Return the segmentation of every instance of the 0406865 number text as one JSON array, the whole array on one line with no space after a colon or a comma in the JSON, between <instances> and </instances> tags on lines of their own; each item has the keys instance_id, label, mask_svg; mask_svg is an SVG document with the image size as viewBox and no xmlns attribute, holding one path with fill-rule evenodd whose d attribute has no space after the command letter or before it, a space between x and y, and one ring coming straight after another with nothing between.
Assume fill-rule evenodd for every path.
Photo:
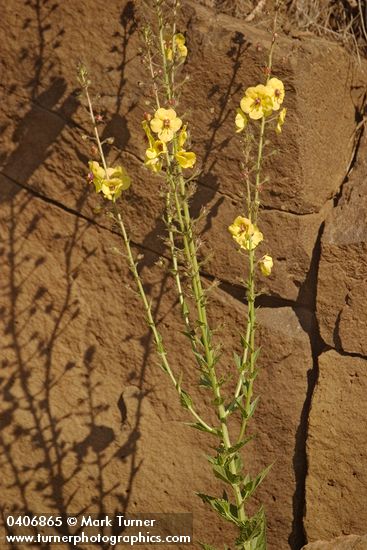
<instances>
[{"instance_id":1,"label":"0406865 number text","mask_svg":"<svg viewBox=\"0 0 367 550\"><path fill-rule=\"evenodd\" d=\"M63 524L62 516L48 516L44 515L36 516L30 516L26 515L22 516L18 515L19 516L8 515L6 518L6 525L9 527L19 526L30 527L28 526L35 527L39 526L43 527L45 526L54 527L52 526L59 527Z\"/></svg>"}]
</instances>

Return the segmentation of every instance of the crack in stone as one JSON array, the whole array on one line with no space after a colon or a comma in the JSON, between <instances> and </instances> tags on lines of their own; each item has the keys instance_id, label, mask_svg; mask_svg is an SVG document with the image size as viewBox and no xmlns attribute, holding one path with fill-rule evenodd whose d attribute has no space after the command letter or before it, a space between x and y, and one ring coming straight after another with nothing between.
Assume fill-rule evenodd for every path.
<instances>
[{"instance_id":1,"label":"crack in stone","mask_svg":"<svg viewBox=\"0 0 367 550\"><path fill-rule=\"evenodd\" d=\"M299 469L296 491L294 495L294 515L293 528L294 540L290 542L295 550L300 550L307 542L306 533L304 527L304 516L306 504L306 481L308 473L308 461L306 447L308 435L308 421L311 408L313 394L317 384L319 372L319 359L320 355L329 349L335 349L326 345L321 336L317 319L317 311L316 307L318 272L321 255L321 242L325 225L325 221L320 226L318 238L313 251L309 272L314 271L311 291L313 316L311 327L305 331L309 334L313 360L313 367L308 376L308 387L306 399L303 407L299 429L298 440L298 451L303 457L302 463ZM357 159L363 132L363 126L355 140L354 147L350 162L343 180L337 194L333 197L333 209L337 207L342 196L344 186L347 181ZM367 359L367 357L357 353L348 353L336 349L336 351L342 355ZM367 93L363 101L363 106L366 103Z\"/></svg>"},{"instance_id":2,"label":"crack in stone","mask_svg":"<svg viewBox=\"0 0 367 550\"><path fill-rule=\"evenodd\" d=\"M363 360L367 360L367 356L357 352L348 352L340 349L336 349L336 348L329 346L331 347L327 347L323 352L323 353L331 350L336 351L339 355L347 357L359 358Z\"/></svg>"},{"instance_id":3,"label":"crack in stone","mask_svg":"<svg viewBox=\"0 0 367 550\"><path fill-rule=\"evenodd\" d=\"M56 207L71 215L74 215L83 220L101 229L120 236L119 231L111 229L104 225L99 223L93 219L56 200L49 197L40 193L33 188L26 185L17 181L4 173L5 172L0 172L4 176L10 181L16 185L20 188L28 192L32 195L37 199L43 201ZM130 240L131 244L135 247L141 249L154 254L158 256L157 252L150 248ZM161 253L160 256L165 257Z\"/></svg>"}]
</instances>

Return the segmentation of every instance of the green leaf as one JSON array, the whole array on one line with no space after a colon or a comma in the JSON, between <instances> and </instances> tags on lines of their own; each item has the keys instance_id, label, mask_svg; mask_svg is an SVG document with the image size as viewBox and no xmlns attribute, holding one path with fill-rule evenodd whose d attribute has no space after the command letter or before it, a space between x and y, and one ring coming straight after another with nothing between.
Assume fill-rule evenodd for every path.
<instances>
[{"instance_id":1,"label":"green leaf","mask_svg":"<svg viewBox=\"0 0 367 550\"><path fill-rule=\"evenodd\" d=\"M210 378L208 374L207 373L203 373L199 381L199 385L203 387L210 388L210 390L212 386Z\"/></svg>"},{"instance_id":2,"label":"green leaf","mask_svg":"<svg viewBox=\"0 0 367 550\"><path fill-rule=\"evenodd\" d=\"M180 372L180 373L177 380L176 384L176 388L180 394L180 396L182 391L181 388L183 377L183 372Z\"/></svg>"},{"instance_id":3,"label":"green leaf","mask_svg":"<svg viewBox=\"0 0 367 550\"><path fill-rule=\"evenodd\" d=\"M242 372L243 368L243 364L242 357L241 357L236 353L234 351L233 357L234 355L234 361L237 368L239 372Z\"/></svg>"},{"instance_id":4,"label":"green leaf","mask_svg":"<svg viewBox=\"0 0 367 550\"><path fill-rule=\"evenodd\" d=\"M255 411L260 398L260 396L257 396L250 404L250 406L249 411L245 411L247 410L241 405L243 404L238 403L238 407L241 412L242 417L246 420L249 420L253 415Z\"/></svg>"},{"instance_id":5,"label":"green leaf","mask_svg":"<svg viewBox=\"0 0 367 550\"><path fill-rule=\"evenodd\" d=\"M208 495L201 493L196 494L201 498L203 502L209 504L220 516L236 525L239 525L239 521L236 514L236 507L230 504L227 500L218 498Z\"/></svg>"},{"instance_id":6,"label":"green leaf","mask_svg":"<svg viewBox=\"0 0 367 550\"><path fill-rule=\"evenodd\" d=\"M250 419L253 415L257 407L259 400L260 400L260 396L257 396L250 404L250 410L247 416L247 419Z\"/></svg>"},{"instance_id":7,"label":"green leaf","mask_svg":"<svg viewBox=\"0 0 367 550\"><path fill-rule=\"evenodd\" d=\"M241 343L241 345L244 350L248 348L249 349L251 349L250 344L250 343L246 341L246 339L244 335L240 335Z\"/></svg>"},{"instance_id":8,"label":"green leaf","mask_svg":"<svg viewBox=\"0 0 367 550\"><path fill-rule=\"evenodd\" d=\"M266 521L264 511L262 507L257 514L251 518L247 518L240 524L240 535L236 541L236 548L239 550L266 550L267 547L266 542Z\"/></svg>"},{"instance_id":9,"label":"green leaf","mask_svg":"<svg viewBox=\"0 0 367 550\"><path fill-rule=\"evenodd\" d=\"M231 465L234 464L236 468L236 461L231 457L223 457L221 454L216 457L208 457L208 461L211 463L213 470L215 476L219 479L231 485L239 484L243 479L241 475L231 472ZM236 471L238 472L241 470L237 469Z\"/></svg>"},{"instance_id":10,"label":"green leaf","mask_svg":"<svg viewBox=\"0 0 367 550\"><path fill-rule=\"evenodd\" d=\"M214 432L213 430L209 430L204 426L198 422L199 423L184 423L187 425L200 431L212 434L213 435L219 435L218 431L214 429Z\"/></svg>"},{"instance_id":11,"label":"green leaf","mask_svg":"<svg viewBox=\"0 0 367 550\"><path fill-rule=\"evenodd\" d=\"M237 399L233 399L229 404L225 406L225 410L227 414L232 414L237 408L238 410L238 404Z\"/></svg>"},{"instance_id":12,"label":"green leaf","mask_svg":"<svg viewBox=\"0 0 367 550\"><path fill-rule=\"evenodd\" d=\"M199 352L193 351L193 352L198 363L201 368L205 367L207 370L207 363L205 357L201 354Z\"/></svg>"},{"instance_id":13,"label":"green leaf","mask_svg":"<svg viewBox=\"0 0 367 550\"><path fill-rule=\"evenodd\" d=\"M253 359L254 365L257 361L261 350L261 347L260 347L254 351L253 355Z\"/></svg>"},{"instance_id":14,"label":"green leaf","mask_svg":"<svg viewBox=\"0 0 367 550\"><path fill-rule=\"evenodd\" d=\"M191 398L189 394L185 391L181 389L180 394L180 398L181 404L185 409L189 409L192 408L193 403Z\"/></svg>"},{"instance_id":15,"label":"green leaf","mask_svg":"<svg viewBox=\"0 0 367 550\"><path fill-rule=\"evenodd\" d=\"M246 476L241 492L242 498L245 500L249 499L257 488L262 482L272 467L274 465L272 464L267 467L261 472L253 479L250 478L250 476Z\"/></svg>"},{"instance_id":16,"label":"green leaf","mask_svg":"<svg viewBox=\"0 0 367 550\"><path fill-rule=\"evenodd\" d=\"M252 440L254 436L249 436L247 437L238 443L234 445L228 449L223 451L222 455L226 457L229 457L234 454L244 446L250 441Z\"/></svg>"}]
</instances>

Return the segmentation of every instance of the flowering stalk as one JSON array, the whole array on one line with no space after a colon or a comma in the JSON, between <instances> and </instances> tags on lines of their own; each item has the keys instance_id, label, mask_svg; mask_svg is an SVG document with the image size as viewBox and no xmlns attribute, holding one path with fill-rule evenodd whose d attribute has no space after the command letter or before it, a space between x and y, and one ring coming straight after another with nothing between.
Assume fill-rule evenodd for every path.
<instances>
[{"instance_id":1,"label":"flowering stalk","mask_svg":"<svg viewBox=\"0 0 367 550\"><path fill-rule=\"evenodd\" d=\"M271 64L275 35L275 29L267 70L266 83L247 89L237 112L236 121L237 132L246 132L250 136L258 135L257 159L249 172L255 172L255 181L246 180L247 192L247 217L239 215L229 229L234 239L247 254L248 262L247 298L248 306L246 333L242 339L243 349L241 357L235 355L238 377L236 388L231 396L224 395L224 380L220 379L216 368L219 357L207 311L207 292L202 282L195 227L190 214L190 202L191 182L196 174L186 177L186 170L192 170L197 162L195 153L187 149L189 142L188 125L178 116L176 109L179 104L178 90L184 81L179 82L177 75L188 54L185 36L176 30L176 14L179 4L178 0L152 0L157 22L156 34L148 26L144 31L146 50L145 61L148 66L155 106L153 113L146 113L142 124L148 144L145 154L145 166L156 174L161 173L166 183L165 217L172 268L186 334L189 339L193 354L200 371L200 384L211 391L218 422L213 426L208 424L194 406L191 396L181 386L182 374L176 375L168 359L162 336L157 328L132 250L121 210L117 206L117 201L130 184L130 179L123 166L109 167L105 157L88 89L89 81L84 67L79 72L79 79L86 97L100 159L102 166L96 161L89 161L89 178L96 190L112 203L114 220L118 227L124 243L128 264L136 283L145 311L147 323L151 329L163 371L167 374L178 392L182 405L189 411L196 421L192 426L217 437L218 443L215 456L208 457L215 476L231 487L232 498L224 491L221 498L199 493L200 498L211 506L221 517L235 525L239 529L235 547L242 550L266 550L265 515L262 507L253 517L247 514L247 503L268 472L268 467L255 477L245 473L240 451L251 438L246 435L248 423L256 408L257 399L252 400L258 352L255 347L256 323L255 297L257 268L265 275L270 275L273 260L266 254L257 261L257 250L264 238L257 225L260 204L261 174L266 127L277 118L273 114L279 110L284 98L284 87L281 81L271 76ZM235 413L240 415L241 421L239 434L231 434L229 419ZM277 119L276 132L280 132L285 116L284 108ZM187 274L190 284L189 291L183 279ZM169 22L166 15L170 8L173 21ZM211 545L201 544L205 550L214 550ZM194 305L191 311L189 296L193 297Z\"/></svg>"},{"instance_id":2,"label":"flowering stalk","mask_svg":"<svg viewBox=\"0 0 367 550\"><path fill-rule=\"evenodd\" d=\"M187 49L183 35L176 33L175 20L171 26L171 31L167 31L169 25L163 16L162 6L165 0L154 0L154 6L157 18L157 39L160 62L156 62L156 54L152 54L152 40L147 45L147 60L151 75L154 75L156 108L153 115L147 114L143 126L150 146L146 152L146 165L154 171L164 173L167 184L167 205L175 208L169 220L168 231L173 223L178 229L169 237L173 261L183 254L191 282L191 289L196 306L196 317L186 309L185 323L194 326L195 333L190 329L190 335L194 343L193 350L202 374L201 383L212 390L220 424L219 431L220 443L215 457L209 457L215 475L230 485L234 493L235 505L231 504L227 495L221 499L202 494L198 495L213 507L221 516L237 525L240 533L235 545L239 548L261 550L266 547L264 515L262 509L253 517L248 517L245 511L245 504L267 473L267 468L254 479L243 475L243 467L239 451L249 441L245 436L247 424L255 409L256 401L252 402L253 384L256 374L255 364L258 353L255 348L255 330L256 326L255 305L255 278L258 264L264 273L272 261L267 255L257 264L255 256L255 247L264 239L256 225L259 202L259 195L266 117L276 110L277 89L272 90L272 84L276 84L277 79L268 80L243 99L244 105L236 117L237 127L242 131L248 123L247 114L251 110L250 118L261 120L256 168L256 181L254 191L248 186L248 218L238 217L232 227L232 233L241 247L248 251L249 270L248 283L248 314L246 335L243 339L243 357L238 359L239 378L233 399L226 405L221 389L222 383L217 379L216 364L219 358L213 343L213 333L208 320L206 296L200 276L200 265L198 259L193 224L190 214L187 183L183 170L194 167L196 157L193 152L187 152L183 147L187 140L187 128L172 107L177 105L175 70L186 58ZM234 446L231 441L228 423L229 416L239 410L242 416L241 430ZM182 240L182 250L176 244L178 232ZM149 36L154 36L151 30ZM212 547L202 545L207 549Z\"/></svg>"},{"instance_id":3,"label":"flowering stalk","mask_svg":"<svg viewBox=\"0 0 367 550\"><path fill-rule=\"evenodd\" d=\"M108 167L103 148L103 144L100 138L91 100L89 92L89 87L90 83L87 72L84 66L79 66L78 76L80 84L87 100L88 109L94 132L94 137L103 169L98 164L96 161L90 161L89 165L92 171L89 175L89 179L94 183L97 192L102 191L104 197L112 201L113 209L113 213L112 217L117 224L125 246L128 264L135 280L140 297L143 303L146 316L146 321L152 332L157 352L161 362L160 365L163 371L167 373L178 393L182 404L190 412L201 428L210 433L216 434L215 429L205 422L196 411L191 399L181 386L181 380L175 376L168 360L162 337L158 329L152 314L152 309L144 288L131 247L130 242L122 215L116 203L121 194L121 188L126 189L130 184L130 180L125 171L121 166L113 168ZM116 180L113 175L123 173L125 179L120 181ZM98 180L103 180L103 184L98 183Z\"/></svg>"},{"instance_id":4,"label":"flowering stalk","mask_svg":"<svg viewBox=\"0 0 367 550\"><path fill-rule=\"evenodd\" d=\"M174 195L176 210L176 218L183 242L183 250L187 267L191 280L191 286L197 310L197 325L201 335L199 340L195 338L196 346L194 352L200 368L202 372L203 382L212 389L217 409L217 414L221 424L220 431L223 448L228 451L231 447L224 405L215 367L218 358L212 344L212 332L208 322L206 307L206 299L200 276L198 259L187 195L187 184L182 170L191 167L196 159L194 153L188 153L182 148L187 139L186 126L177 137L176 132L182 127L182 122L177 116L173 109L160 109L161 102L156 97L156 105L157 109L153 119L149 118L150 126L144 125L147 136L152 149L157 149L153 142L151 131L158 134L158 138L171 146L165 149L166 175L168 186L167 196ZM166 26L162 15L161 2L157 1L155 5L158 23L159 52L161 57L162 77L166 103L175 105L176 99L174 85L175 63L169 63L175 60L176 50L179 58L186 57L187 52L183 35L175 34L175 23L173 26L169 44L164 39L164 30ZM245 519L241 494L238 485L234 482L233 486L240 519ZM229 469L233 477L237 474L235 461L231 458L229 462ZM151 74L154 73L151 63L153 57L149 48L148 59ZM200 355L197 350L201 346L204 352Z\"/></svg>"},{"instance_id":5,"label":"flowering stalk","mask_svg":"<svg viewBox=\"0 0 367 550\"><path fill-rule=\"evenodd\" d=\"M247 170L246 169L247 185L247 200L248 220L256 229L260 204L261 180L261 175L266 129L267 125L275 120L270 116L281 107L284 97L284 85L278 78L271 78L273 53L275 44L278 6L276 6L273 28L272 40L267 65L265 69L266 78L265 85L259 85L255 88L249 88L241 102L241 107L238 111L236 119L237 132L245 130L249 131L247 114L250 120L261 121L259 130L257 154L255 169L255 180L253 192L250 184ZM251 417L258 400L252 402L254 382L256 378L256 362L258 355L255 345L256 325L256 311L255 307L256 289L256 261L255 257L257 243L252 242L255 246L246 247L239 243L241 247L248 250L248 267L249 273L247 281L247 299L248 309L246 334L244 340L244 349L235 396L239 398L243 387L245 391L245 403L244 408L247 413L243 416L238 441L242 440L245 436L249 418ZM269 255L265 255L259 262L260 269L265 276L270 275L273 264L273 260ZM278 118L276 132L280 134L287 110L283 108Z\"/></svg>"}]
</instances>

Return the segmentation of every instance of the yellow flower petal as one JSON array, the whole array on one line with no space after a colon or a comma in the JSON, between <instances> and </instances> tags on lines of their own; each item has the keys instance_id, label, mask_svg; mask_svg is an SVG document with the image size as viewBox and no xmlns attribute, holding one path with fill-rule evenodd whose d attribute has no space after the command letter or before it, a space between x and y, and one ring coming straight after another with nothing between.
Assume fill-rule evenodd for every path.
<instances>
[{"instance_id":1,"label":"yellow flower petal","mask_svg":"<svg viewBox=\"0 0 367 550\"><path fill-rule=\"evenodd\" d=\"M89 167L89 168L95 178L99 179L105 177L105 171L103 167L99 165L100 164L96 161L91 161L88 163Z\"/></svg>"},{"instance_id":2,"label":"yellow flower petal","mask_svg":"<svg viewBox=\"0 0 367 550\"><path fill-rule=\"evenodd\" d=\"M246 116L242 110L241 109L237 109L237 114L235 118L236 132L238 133L244 130L245 127L247 126L248 120Z\"/></svg>"},{"instance_id":3,"label":"yellow flower petal","mask_svg":"<svg viewBox=\"0 0 367 550\"><path fill-rule=\"evenodd\" d=\"M171 128L173 132L177 132L181 127L182 125L182 121L180 118L176 117L170 121L170 128Z\"/></svg>"},{"instance_id":4,"label":"yellow flower petal","mask_svg":"<svg viewBox=\"0 0 367 550\"><path fill-rule=\"evenodd\" d=\"M175 155L175 157L179 165L183 168L191 168L195 165L196 161L196 156L194 152L187 152L183 150L179 150Z\"/></svg>"},{"instance_id":5,"label":"yellow flower petal","mask_svg":"<svg viewBox=\"0 0 367 550\"><path fill-rule=\"evenodd\" d=\"M154 172L159 172L162 168L162 162L159 157L155 156L157 157L152 157L150 158L146 157L145 160L145 165Z\"/></svg>"},{"instance_id":6,"label":"yellow flower petal","mask_svg":"<svg viewBox=\"0 0 367 550\"><path fill-rule=\"evenodd\" d=\"M174 38L177 45L185 45L185 36L181 33L177 33Z\"/></svg>"},{"instance_id":7,"label":"yellow flower petal","mask_svg":"<svg viewBox=\"0 0 367 550\"><path fill-rule=\"evenodd\" d=\"M173 139L174 135L174 134L173 130L169 127L165 128L163 128L158 134L159 139L163 142L166 143L167 143Z\"/></svg>"},{"instance_id":8,"label":"yellow flower petal","mask_svg":"<svg viewBox=\"0 0 367 550\"><path fill-rule=\"evenodd\" d=\"M118 166L114 168L113 167L113 171L111 175L112 185L116 185L121 186L121 190L125 190L129 188L131 184L131 179L128 175L124 167L122 166Z\"/></svg>"},{"instance_id":9,"label":"yellow flower petal","mask_svg":"<svg viewBox=\"0 0 367 550\"><path fill-rule=\"evenodd\" d=\"M159 157L165 153L166 153L167 149L166 144L158 140L153 143L153 147L147 148L146 152L145 161L145 165L151 169L155 172L159 172L162 167L162 161Z\"/></svg>"},{"instance_id":10,"label":"yellow flower petal","mask_svg":"<svg viewBox=\"0 0 367 550\"><path fill-rule=\"evenodd\" d=\"M148 159L152 159L157 158L157 154L154 148L155 147L150 147L152 148L147 148L146 152L146 156Z\"/></svg>"},{"instance_id":11,"label":"yellow flower petal","mask_svg":"<svg viewBox=\"0 0 367 550\"><path fill-rule=\"evenodd\" d=\"M184 145L187 140L187 130L186 132L187 125L184 125L178 137L178 145L179 149L182 149Z\"/></svg>"},{"instance_id":12,"label":"yellow flower petal","mask_svg":"<svg viewBox=\"0 0 367 550\"><path fill-rule=\"evenodd\" d=\"M153 147L154 143L154 139L152 135L151 130L147 121L145 120L142 121L142 126L145 132L149 142L150 147Z\"/></svg>"},{"instance_id":13,"label":"yellow flower petal","mask_svg":"<svg viewBox=\"0 0 367 550\"><path fill-rule=\"evenodd\" d=\"M172 61L173 57L173 53L172 48L166 48L165 51L167 60L170 61Z\"/></svg>"},{"instance_id":14,"label":"yellow flower petal","mask_svg":"<svg viewBox=\"0 0 367 550\"><path fill-rule=\"evenodd\" d=\"M183 34L179 33L177 33L174 37L175 42L176 44L178 56L179 60L181 57L182 59L186 58L188 52L187 48L185 44L185 38Z\"/></svg>"},{"instance_id":15,"label":"yellow flower petal","mask_svg":"<svg viewBox=\"0 0 367 550\"><path fill-rule=\"evenodd\" d=\"M272 94L273 110L279 110L280 107L283 102L285 96L285 92L284 85L282 81L276 78L271 78L268 83L268 87L272 90Z\"/></svg>"},{"instance_id":16,"label":"yellow flower petal","mask_svg":"<svg viewBox=\"0 0 367 550\"><path fill-rule=\"evenodd\" d=\"M172 120L176 118L178 116L177 115L174 109L171 108L167 109L163 108L159 108L156 112L154 116L164 121L168 119L168 120Z\"/></svg>"},{"instance_id":17,"label":"yellow flower petal","mask_svg":"<svg viewBox=\"0 0 367 550\"><path fill-rule=\"evenodd\" d=\"M152 131L155 133L159 133L163 127L163 120L157 117L154 117L150 122L150 126Z\"/></svg>"},{"instance_id":18,"label":"yellow flower petal","mask_svg":"<svg viewBox=\"0 0 367 550\"><path fill-rule=\"evenodd\" d=\"M278 117L276 129L276 133L280 134L282 130L282 127L284 123L286 115L287 109L285 108L283 108L280 113Z\"/></svg>"}]
</instances>

